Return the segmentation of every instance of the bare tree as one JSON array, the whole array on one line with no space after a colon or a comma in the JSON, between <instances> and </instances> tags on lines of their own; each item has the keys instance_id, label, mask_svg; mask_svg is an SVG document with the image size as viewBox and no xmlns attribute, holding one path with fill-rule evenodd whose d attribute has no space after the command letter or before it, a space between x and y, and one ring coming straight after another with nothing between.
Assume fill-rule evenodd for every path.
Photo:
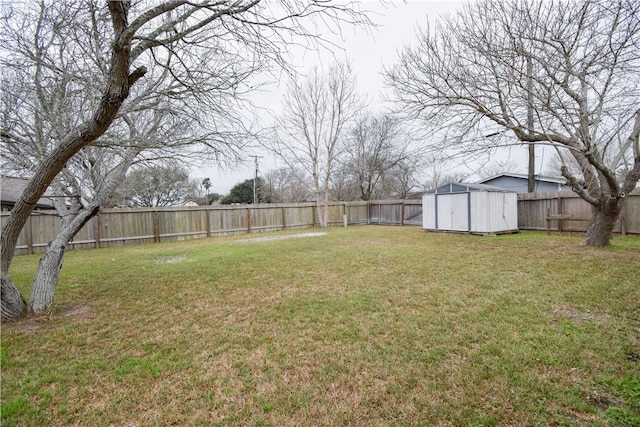
<instances>
[{"instance_id":1,"label":"bare tree","mask_svg":"<svg viewBox=\"0 0 640 427\"><path fill-rule=\"evenodd\" d=\"M347 148L344 153L343 166L352 177L359 190L359 196L361 200L371 200L381 188L385 177L390 178L392 171L410 158L416 159L420 155L417 151L411 149L411 139L401 127L401 122L387 113L377 116L369 114L363 114L356 122L351 130L347 139ZM387 185L391 180L387 179Z\"/></svg>"},{"instance_id":2,"label":"bare tree","mask_svg":"<svg viewBox=\"0 0 640 427\"><path fill-rule=\"evenodd\" d=\"M301 168L310 176L313 184L313 191L317 204L318 223L323 227L328 227L328 204L330 196L330 184L336 160L342 148L340 144L349 123L362 107L362 103L356 91L355 79L350 65L345 63L336 63L325 74L318 67L314 68L306 79L300 82L292 81L285 96L284 114L278 121L273 150L292 168Z\"/></svg>"},{"instance_id":3,"label":"bare tree","mask_svg":"<svg viewBox=\"0 0 640 427\"><path fill-rule=\"evenodd\" d=\"M554 153L546 164L545 173L549 175L557 174L558 171L564 166L568 167L571 174L577 177L583 176L581 170L579 166L572 157L562 157L555 153Z\"/></svg>"},{"instance_id":4,"label":"bare tree","mask_svg":"<svg viewBox=\"0 0 640 427\"><path fill-rule=\"evenodd\" d=\"M417 178L425 164L424 158L416 153L416 156L403 158L386 173L382 181L380 197L400 199L408 198L419 186L417 180Z\"/></svg>"},{"instance_id":5,"label":"bare tree","mask_svg":"<svg viewBox=\"0 0 640 427\"><path fill-rule=\"evenodd\" d=\"M510 159L505 160L499 160L491 161L483 165L477 170L477 174L482 178L487 178L492 177L499 174L506 173L517 173L519 169L518 164L514 161Z\"/></svg>"},{"instance_id":6,"label":"bare tree","mask_svg":"<svg viewBox=\"0 0 640 427\"><path fill-rule=\"evenodd\" d=\"M84 147L70 159L51 184L56 208L61 220L61 229L48 245L37 269L28 306L29 311L39 314L48 310L52 303L66 245L75 235L100 209L114 204L112 193L118 188L128 168L136 161L148 162L155 158L179 158L193 153L194 145L202 145L215 156L228 147L238 143L234 140L221 143L227 136L217 127L210 129L202 123L194 123L192 111L186 107L209 105L207 98L190 91L180 97L181 105L167 94L181 85L174 81L180 70L169 71L168 65L174 56L170 53L163 63L151 64L147 73L148 79L134 89L127 103L120 109L114 124L91 146ZM2 81L3 92L21 95L2 98L3 111L11 111L2 115L3 143L2 167L20 174L30 174L38 164L55 146L55 141L72 131L78 118L72 107L90 104L100 93L94 81L103 78L107 71L100 67L94 72L94 79L90 79L79 62L90 61L100 65L102 52L95 50L84 51L83 60L70 62L55 72L48 72L49 54L64 63L67 54L65 50L49 51L44 46L74 43L82 33L84 43L99 45L100 37L106 37L97 17L99 10L91 8L91 27L69 33L55 30L55 23L45 19L52 11L42 2L37 9L38 30L32 45L19 44L11 59L3 61L9 73ZM220 80L205 76L198 86L216 94L218 106L231 96L220 88ZM63 5L59 13L66 17L74 10L72 5ZM22 34L4 30L15 41L21 41ZM207 117L217 117L220 113L214 107ZM25 66L32 60L34 72ZM210 62L211 68L215 68L216 62ZM221 72L216 77L225 78Z\"/></svg>"},{"instance_id":7,"label":"bare tree","mask_svg":"<svg viewBox=\"0 0 640 427\"><path fill-rule=\"evenodd\" d=\"M358 184L356 183L355 178L343 165L339 166L332 175L331 180L331 193L334 200L346 201L359 200L360 193Z\"/></svg>"},{"instance_id":8,"label":"bare tree","mask_svg":"<svg viewBox=\"0 0 640 427\"><path fill-rule=\"evenodd\" d=\"M32 178L19 199L2 231L0 264L2 285L2 321L14 319L24 311L25 302L8 275L18 236L35 204L65 165L78 151L100 138L113 122L138 81L146 75L150 64L164 64L178 85L166 94L177 99L187 92L198 92L198 76L216 73L208 70L203 59L211 56L229 60L226 67L235 75L222 83L227 90L234 92L246 78L272 61L287 66L281 49L285 44L295 43L296 37L306 37L312 44L316 39L305 23L313 25L315 18L336 23L362 21L350 3L308 2L281 0L276 7L260 0L232 1L203 1L196 3L187 1L141 2L79 0L75 2L42 2L43 7L32 10L29 2L14 8L3 3L2 62L27 49L32 54L24 64L30 71L63 76L71 81L93 82L99 96L82 103L65 102L74 128L63 135L52 133L40 136L50 141L49 148L39 161ZM20 137L10 128L2 128L2 136L4 141L16 141ZM87 39L83 37L87 30L97 29L99 37ZM74 62L79 62L78 74L66 72ZM46 103L48 94L39 94ZM97 50L101 55L86 55ZM191 46L188 51L181 49L187 45Z\"/></svg>"},{"instance_id":9,"label":"bare tree","mask_svg":"<svg viewBox=\"0 0 640 427\"><path fill-rule=\"evenodd\" d=\"M469 4L458 14L419 34L416 46L406 48L396 66L386 71L386 80L394 89L397 100L405 112L431 126L450 130L444 145L469 153L511 143L506 137L513 135L523 143L550 144L565 159L560 171L574 191L592 206L593 218L585 236L584 244L599 246L608 244L626 195L634 188L640 177L640 48L640 21L636 2L631 0L581 0L569 2L536 0L486 0ZM573 158L580 167L582 177L571 173L567 158ZM615 173L626 161L627 171L623 178Z\"/></svg>"},{"instance_id":10,"label":"bare tree","mask_svg":"<svg viewBox=\"0 0 640 427\"><path fill-rule=\"evenodd\" d=\"M302 171L289 168L279 168L281 169L271 170L265 174L266 185L270 200L274 203L280 202L289 203L304 202L310 199L309 183L306 181L306 174Z\"/></svg>"},{"instance_id":11,"label":"bare tree","mask_svg":"<svg viewBox=\"0 0 640 427\"><path fill-rule=\"evenodd\" d=\"M160 108L152 111L145 110L127 114L120 121L121 126L115 125L97 141L97 145L85 147L69 160L64 168L54 180L51 187L55 207L61 221L60 230L47 246L38 266L33 284L28 306L29 311L38 314L48 311L52 304L66 246L87 222L101 209L115 204L114 194L120 186L129 167L141 157L149 157L148 151L156 151L160 145L158 141L162 138L171 138L171 133L165 133L163 127L165 119L170 111ZM26 156L7 156L4 160L22 165L30 157ZM145 121L135 116L149 116ZM15 145L11 150L18 150ZM166 152L167 146L161 151ZM161 137L158 132L163 132Z\"/></svg>"},{"instance_id":12,"label":"bare tree","mask_svg":"<svg viewBox=\"0 0 640 427\"><path fill-rule=\"evenodd\" d=\"M443 159L436 157L432 157L427 160L426 176L422 186L423 191L430 191L436 189L441 186L446 184L464 182L469 176L470 174L459 171L452 170L449 164Z\"/></svg>"}]
</instances>

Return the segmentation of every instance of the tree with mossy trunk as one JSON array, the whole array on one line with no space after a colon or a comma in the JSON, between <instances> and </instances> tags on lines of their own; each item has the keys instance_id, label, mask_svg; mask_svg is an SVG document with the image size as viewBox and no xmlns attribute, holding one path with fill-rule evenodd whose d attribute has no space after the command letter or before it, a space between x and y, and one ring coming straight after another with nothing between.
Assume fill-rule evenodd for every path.
<instances>
[{"instance_id":1,"label":"tree with mossy trunk","mask_svg":"<svg viewBox=\"0 0 640 427\"><path fill-rule=\"evenodd\" d=\"M395 100L408 117L416 118L431 129L444 131L442 141L434 145L447 154L487 152L508 144L543 144L555 148L563 162L559 171L577 194L592 206L593 217L582 244L597 246L608 245L627 194L634 189L640 177L640 18L636 1L630 0L581 0L568 2L553 0L485 0L468 4L457 13L420 32L415 45L404 49L397 64L385 71L386 82L394 89ZM572 165L578 165L579 174L574 174Z\"/></svg>"}]
</instances>

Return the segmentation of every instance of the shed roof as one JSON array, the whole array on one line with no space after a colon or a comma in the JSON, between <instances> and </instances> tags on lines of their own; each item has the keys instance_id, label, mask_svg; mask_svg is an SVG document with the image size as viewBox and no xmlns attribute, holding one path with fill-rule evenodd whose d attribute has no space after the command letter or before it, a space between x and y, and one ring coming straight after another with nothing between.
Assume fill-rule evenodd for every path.
<instances>
[{"instance_id":1,"label":"shed roof","mask_svg":"<svg viewBox=\"0 0 640 427\"><path fill-rule=\"evenodd\" d=\"M431 194L438 194L463 193L476 192L494 192L515 193L516 191L511 190L489 185L484 184L464 183L451 183L439 187L436 189L429 192Z\"/></svg>"}]
</instances>

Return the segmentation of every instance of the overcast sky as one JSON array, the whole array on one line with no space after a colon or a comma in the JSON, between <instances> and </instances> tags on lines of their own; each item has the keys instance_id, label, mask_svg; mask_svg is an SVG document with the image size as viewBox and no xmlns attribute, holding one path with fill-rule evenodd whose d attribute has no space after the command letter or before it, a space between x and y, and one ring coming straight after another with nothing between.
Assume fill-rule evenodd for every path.
<instances>
[{"instance_id":1,"label":"overcast sky","mask_svg":"<svg viewBox=\"0 0 640 427\"><path fill-rule=\"evenodd\" d=\"M332 54L326 51L307 53L293 60L297 66L303 65L309 68L317 64L330 65L334 60L333 54L339 59L345 58L351 61L356 75L359 91L368 96L372 110L385 110L382 94L386 91L381 73L384 66L391 67L397 60L399 50L407 44L412 44L415 37L417 26L423 27L427 21L436 19L443 14L453 13L465 3L457 0L410 0L406 2L394 1L365 1L363 7L374 12L370 16L378 26L368 32L360 28L344 27L341 35L333 35L332 39L342 49L334 49ZM199 178L209 177L213 185L209 191L226 195L234 184L253 177L255 168L251 155L260 155L259 164L259 176L279 166L277 159L265 152L256 151L247 154L245 165L223 169L215 165L192 171L192 177ZM273 110L276 114L281 107L283 87L287 84L283 82L279 85L272 85L270 90L255 94L252 100L261 107ZM524 166L526 162L526 150L511 149L505 156Z\"/></svg>"}]
</instances>

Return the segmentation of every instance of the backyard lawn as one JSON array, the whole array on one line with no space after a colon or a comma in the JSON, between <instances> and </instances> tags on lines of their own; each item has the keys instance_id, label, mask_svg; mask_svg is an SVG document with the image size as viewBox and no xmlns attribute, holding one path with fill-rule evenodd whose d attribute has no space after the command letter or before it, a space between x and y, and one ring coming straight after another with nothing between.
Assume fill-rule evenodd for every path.
<instances>
[{"instance_id":1,"label":"backyard lawn","mask_svg":"<svg viewBox=\"0 0 640 427\"><path fill-rule=\"evenodd\" d=\"M309 426L422 425L478 426L565 425L640 426L640 236L615 237L611 248L601 249L579 246L582 236L531 232L493 237L426 233L415 227L364 226L329 229L326 235L284 239L254 239L283 233L242 235L168 243L67 252L52 314L2 326L2 425L148 426L153 425ZM16 256L11 276L27 295L40 256Z\"/></svg>"}]
</instances>

